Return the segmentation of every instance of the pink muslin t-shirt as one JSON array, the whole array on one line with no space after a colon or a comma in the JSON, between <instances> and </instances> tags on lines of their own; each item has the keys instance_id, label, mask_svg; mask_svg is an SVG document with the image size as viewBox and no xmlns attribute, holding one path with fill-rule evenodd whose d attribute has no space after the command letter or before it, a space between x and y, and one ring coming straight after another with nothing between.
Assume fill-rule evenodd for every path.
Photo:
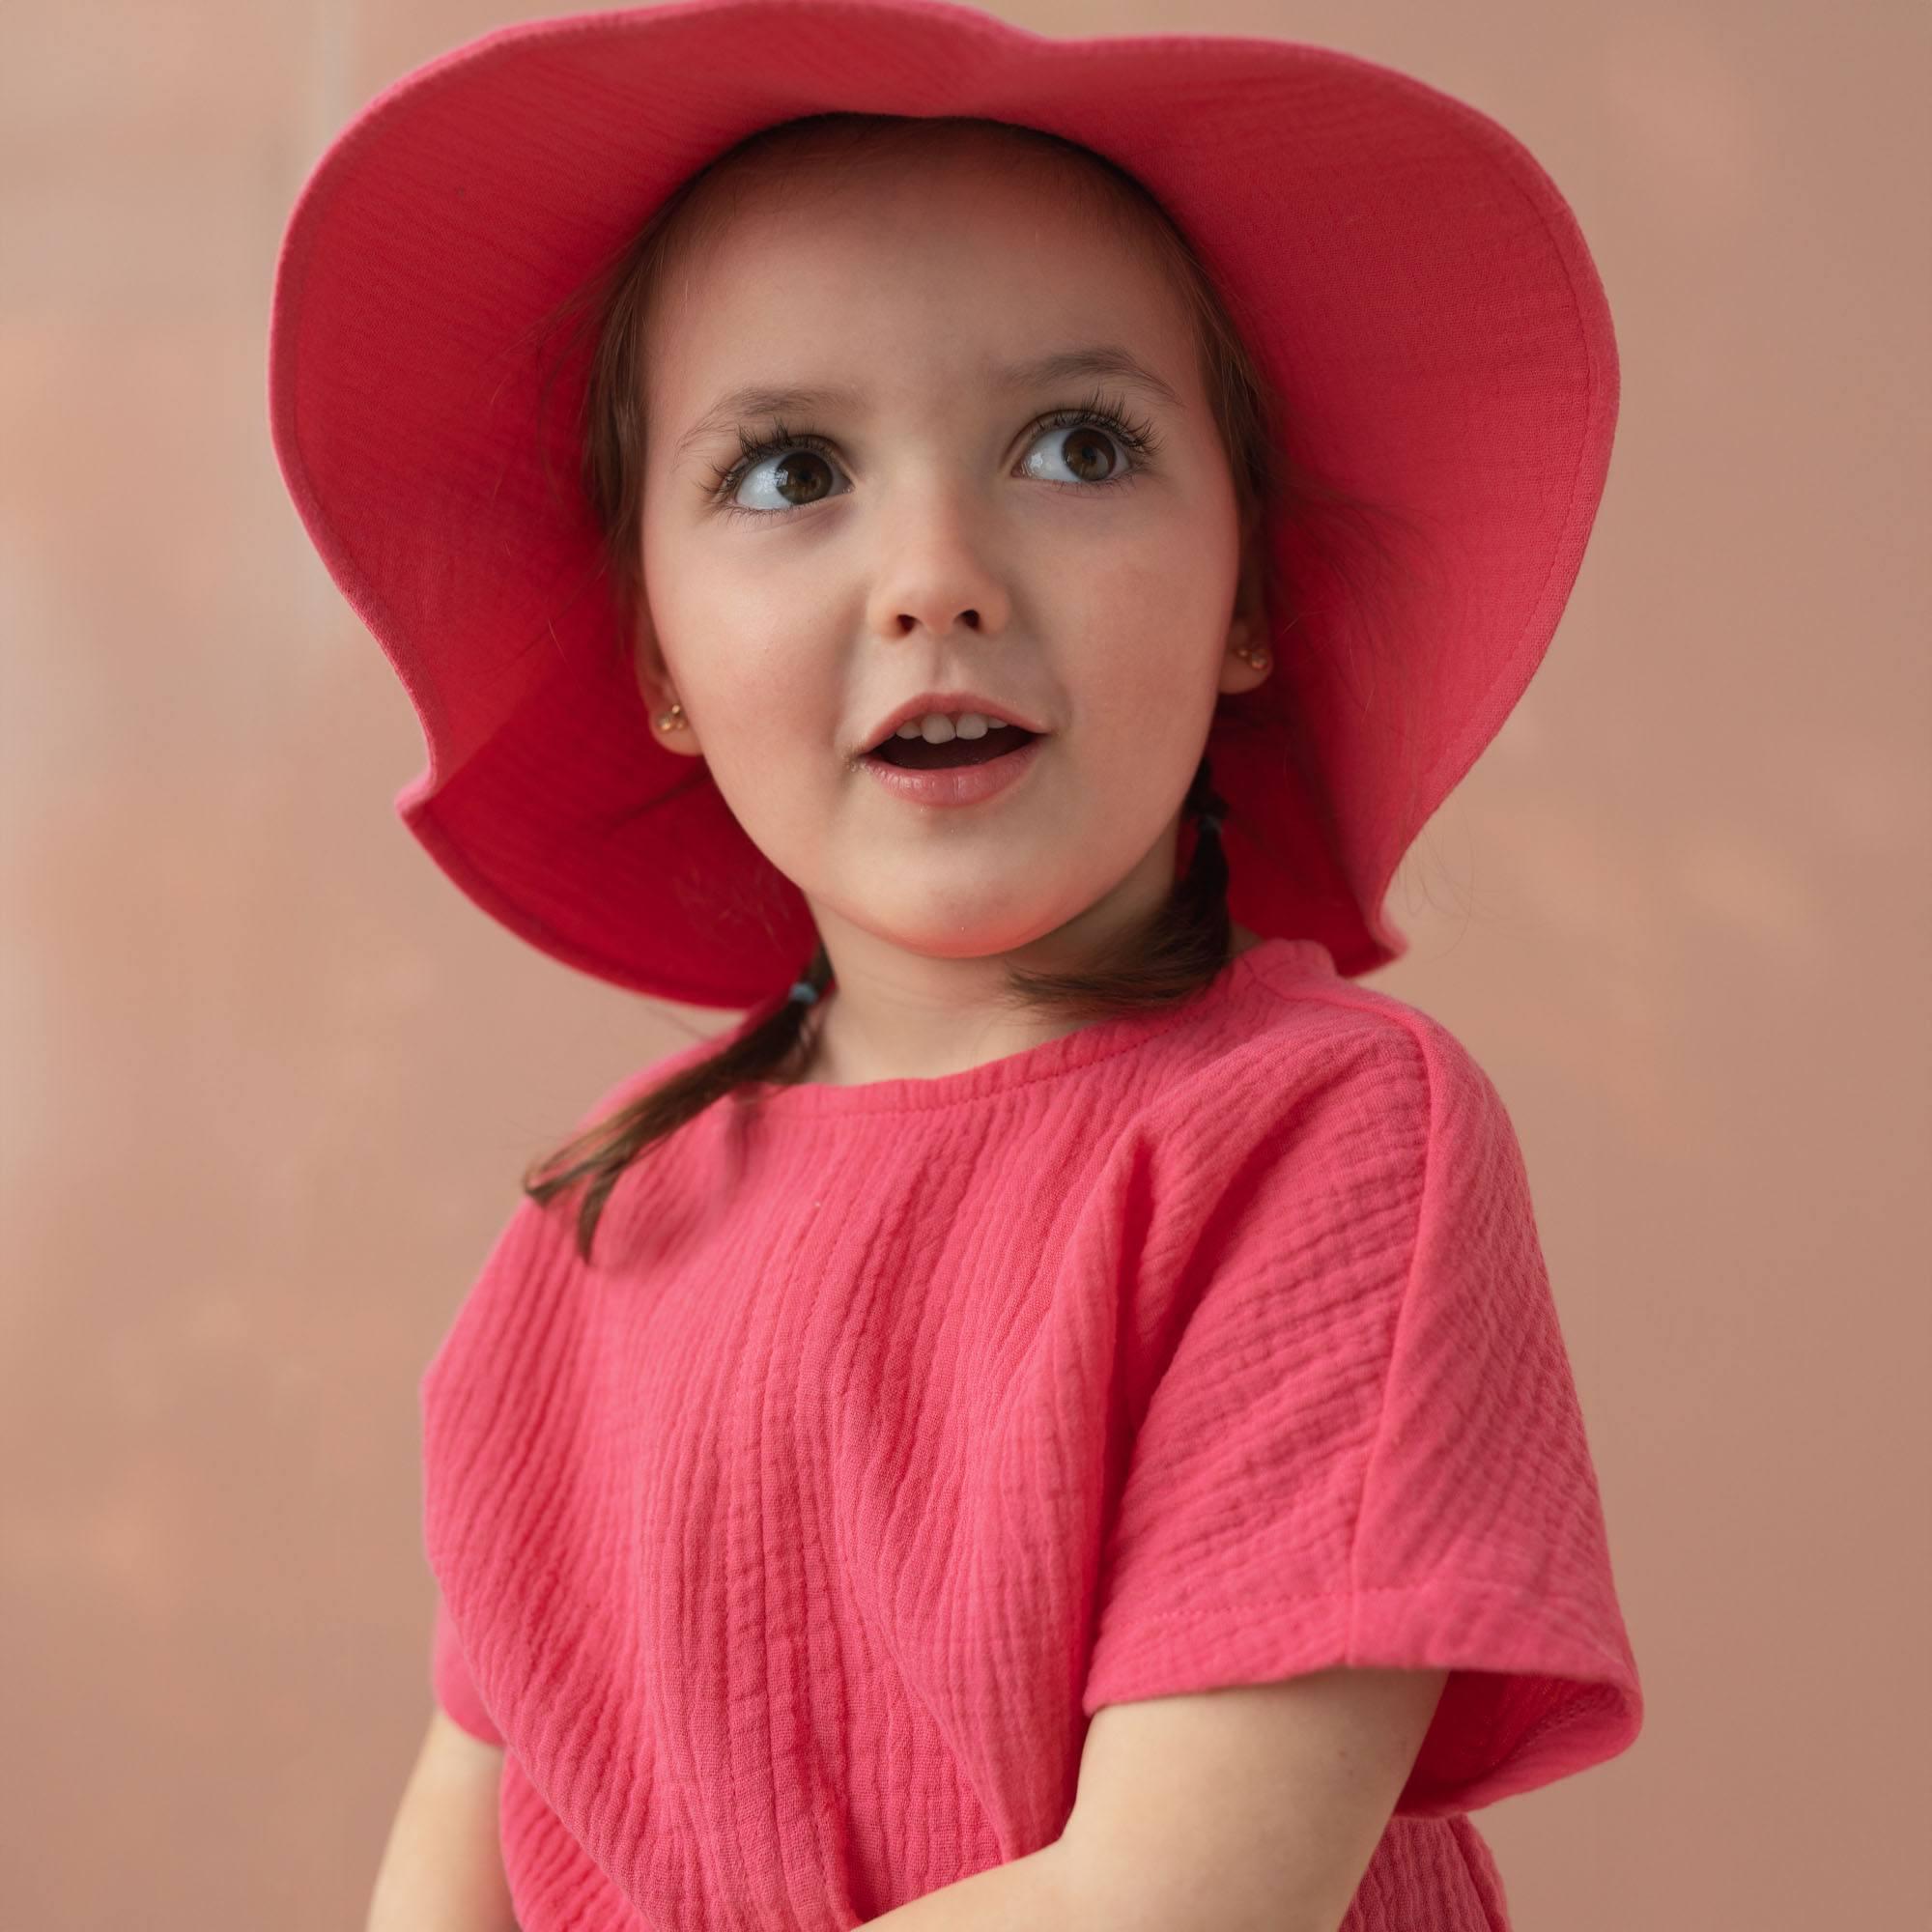
<instances>
[{"instance_id":1,"label":"pink muslin t-shirt","mask_svg":"<svg viewBox=\"0 0 1932 1932\"><path fill-rule=\"evenodd\" d=\"M1607 1760L1637 1736L1642 1696L1614 1589L1598 1490L1512 1123L1491 1081L1440 1023L1341 977L1317 942L1270 938L1236 957L1187 1008L1103 1021L958 1074L848 1086L764 1087L757 1110L721 1100L625 1173L585 1267L571 1247L573 1204L519 1202L422 1378L426 1552L439 1588L431 1677L444 1711L504 1747L499 1842L524 1932L838 1932L1055 1839L1073 1803L1086 1723L1102 1705L1362 1664L1450 1669L1443 1698L1347 1918L1344 1932L1494 1932L1508 1924L1500 1877L1467 1811ZM601 1097L586 1122L718 1043L684 1046Z\"/></svg>"}]
</instances>

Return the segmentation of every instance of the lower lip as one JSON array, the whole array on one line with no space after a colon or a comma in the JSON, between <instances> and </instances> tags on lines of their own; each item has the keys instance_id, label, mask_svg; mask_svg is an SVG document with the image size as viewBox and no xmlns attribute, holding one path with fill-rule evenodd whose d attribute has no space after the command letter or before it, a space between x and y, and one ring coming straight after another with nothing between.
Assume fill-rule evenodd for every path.
<instances>
[{"instance_id":1,"label":"lower lip","mask_svg":"<svg viewBox=\"0 0 1932 1932\"><path fill-rule=\"evenodd\" d=\"M1028 740L1021 748L980 765L923 770L898 766L867 753L861 760L867 771L891 792L907 801L923 805L954 807L976 804L1001 794L1019 781L1034 765L1046 739L1044 733Z\"/></svg>"}]
</instances>

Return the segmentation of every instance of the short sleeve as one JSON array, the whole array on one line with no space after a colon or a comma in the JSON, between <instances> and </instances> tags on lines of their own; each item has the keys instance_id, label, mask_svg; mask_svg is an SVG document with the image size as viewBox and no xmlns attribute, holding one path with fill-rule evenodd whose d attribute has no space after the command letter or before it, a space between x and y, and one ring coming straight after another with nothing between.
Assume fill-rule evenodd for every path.
<instances>
[{"instance_id":1,"label":"short sleeve","mask_svg":"<svg viewBox=\"0 0 1932 1932\"><path fill-rule=\"evenodd\" d=\"M1451 1674L1395 1813L1417 1818L1460 1813L1582 1770L1626 1748L1639 1730L1642 1695L1614 1590L1596 1477L1540 1245L1520 1149L1498 1094L1463 1047L1426 1014L1355 1027L1321 1075L1283 1074L1217 1094L1216 1112L1246 1106L1264 1122L1251 1145L1238 1145L1189 1239L1176 1338L1146 1398L1100 1571L1098 1615L1081 1708L1307 1674L1336 1665L1442 1668Z\"/></svg>"},{"instance_id":2,"label":"short sleeve","mask_svg":"<svg viewBox=\"0 0 1932 1932\"><path fill-rule=\"evenodd\" d=\"M440 1590L437 1592L431 1661L431 1683L437 1705L461 1727L483 1742L499 1746L506 1742L482 1703L464 1656L459 1636Z\"/></svg>"}]
</instances>

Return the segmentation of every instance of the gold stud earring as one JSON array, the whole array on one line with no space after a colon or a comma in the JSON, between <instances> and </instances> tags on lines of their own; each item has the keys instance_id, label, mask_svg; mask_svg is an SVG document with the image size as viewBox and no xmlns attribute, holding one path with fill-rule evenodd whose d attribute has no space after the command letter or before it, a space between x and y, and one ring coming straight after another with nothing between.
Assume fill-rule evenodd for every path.
<instances>
[{"instance_id":1,"label":"gold stud earring","mask_svg":"<svg viewBox=\"0 0 1932 1932\"><path fill-rule=\"evenodd\" d=\"M1264 647L1250 645L1247 641L1250 627L1248 619L1244 617L1236 620L1232 629L1243 641L1231 643L1229 649L1256 669L1266 669L1270 656Z\"/></svg>"},{"instance_id":2,"label":"gold stud earring","mask_svg":"<svg viewBox=\"0 0 1932 1932\"><path fill-rule=\"evenodd\" d=\"M683 727L685 719L681 702L674 700L668 712L660 716L656 722L660 730L671 730Z\"/></svg>"}]
</instances>

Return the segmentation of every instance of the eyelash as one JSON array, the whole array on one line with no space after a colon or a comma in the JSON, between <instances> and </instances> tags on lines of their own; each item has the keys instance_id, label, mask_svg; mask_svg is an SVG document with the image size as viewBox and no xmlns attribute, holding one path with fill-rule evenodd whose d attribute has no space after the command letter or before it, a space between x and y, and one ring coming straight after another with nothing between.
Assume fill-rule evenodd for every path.
<instances>
[{"instance_id":1,"label":"eyelash","mask_svg":"<svg viewBox=\"0 0 1932 1932\"><path fill-rule=\"evenodd\" d=\"M1144 469L1160 442L1151 420L1128 420L1124 400L1095 394L1083 405L1052 412L1030 426L1029 442L1050 429L1083 426L1097 426L1118 440L1128 455L1122 471L1098 483L1064 484L1046 478L1053 486L1091 493L1130 482ZM781 420L776 420L768 434L758 438L740 428L740 459L726 469L715 471L711 498L724 514L769 521L782 519L797 511L816 506L808 504L793 505L781 510L753 510L728 501L747 470L764 458L805 448L831 455L830 440L811 431L793 432Z\"/></svg>"}]
</instances>

